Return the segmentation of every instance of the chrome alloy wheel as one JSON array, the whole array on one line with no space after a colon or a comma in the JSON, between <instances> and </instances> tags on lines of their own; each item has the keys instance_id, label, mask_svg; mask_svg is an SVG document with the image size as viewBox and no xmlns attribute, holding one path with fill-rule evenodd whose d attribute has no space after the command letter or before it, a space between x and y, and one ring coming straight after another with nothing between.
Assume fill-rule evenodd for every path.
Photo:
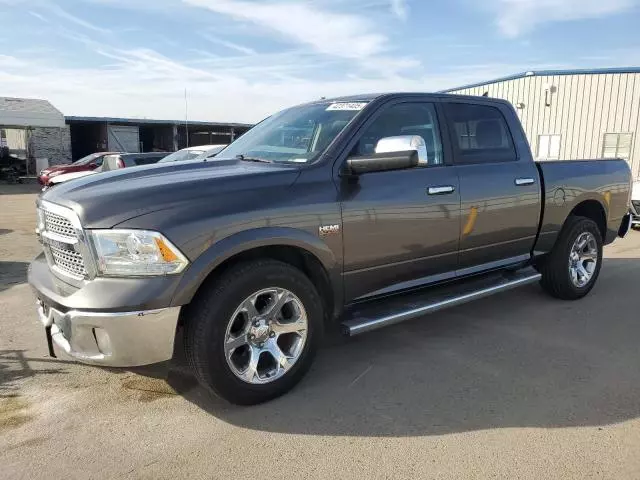
<instances>
[{"instance_id":1,"label":"chrome alloy wheel","mask_svg":"<svg viewBox=\"0 0 640 480\"><path fill-rule=\"evenodd\" d=\"M302 353L307 336L308 325L306 312L302 303L296 295L286 289L271 287L254 293L245 299L235 311L229 321L224 340L224 351L227 362L233 373L240 379L251 384L263 384L271 382L283 376L296 362Z\"/></svg>"},{"instance_id":2,"label":"chrome alloy wheel","mask_svg":"<svg viewBox=\"0 0 640 480\"><path fill-rule=\"evenodd\" d=\"M598 248L596 240L594 236L591 232L583 232L576 239L571 249L569 257L569 271L572 282L575 287L581 288L587 285L595 272L598 260Z\"/></svg>"}]
</instances>

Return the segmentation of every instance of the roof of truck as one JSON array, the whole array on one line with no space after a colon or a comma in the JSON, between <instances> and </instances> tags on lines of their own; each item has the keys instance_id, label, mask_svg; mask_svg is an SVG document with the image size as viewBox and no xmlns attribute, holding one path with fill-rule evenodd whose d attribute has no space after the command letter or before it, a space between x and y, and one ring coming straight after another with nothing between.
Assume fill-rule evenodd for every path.
<instances>
[{"instance_id":1,"label":"roof of truck","mask_svg":"<svg viewBox=\"0 0 640 480\"><path fill-rule=\"evenodd\" d=\"M480 99L492 102L509 103L504 100L495 98L471 96L453 94L449 94L445 92L388 92L384 93L372 93L329 98L322 98L308 103L308 104L329 103L358 102L370 102L384 97L388 99L399 97L409 97L414 96L440 98L449 98L457 100L467 98L476 101Z\"/></svg>"}]
</instances>

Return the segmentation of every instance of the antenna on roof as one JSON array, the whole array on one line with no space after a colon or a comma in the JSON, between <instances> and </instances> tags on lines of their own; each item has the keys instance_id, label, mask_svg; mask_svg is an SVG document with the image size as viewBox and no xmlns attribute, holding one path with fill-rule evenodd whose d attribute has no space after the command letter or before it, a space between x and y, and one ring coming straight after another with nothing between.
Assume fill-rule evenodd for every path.
<instances>
[{"instance_id":1,"label":"antenna on roof","mask_svg":"<svg viewBox=\"0 0 640 480\"><path fill-rule=\"evenodd\" d=\"M185 121L186 141L186 147L189 147L189 142L188 121L188 106L187 95L187 91L186 86L184 91L185 107Z\"/></svg>"}]
</instances>

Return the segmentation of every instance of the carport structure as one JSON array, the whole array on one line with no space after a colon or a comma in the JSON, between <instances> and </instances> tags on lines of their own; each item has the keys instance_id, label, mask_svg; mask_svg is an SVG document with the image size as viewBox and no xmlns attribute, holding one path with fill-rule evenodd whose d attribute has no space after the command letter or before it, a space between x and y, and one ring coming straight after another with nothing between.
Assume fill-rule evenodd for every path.
<instances>
[{"instance_id":1,"label":"carport structure","mask_svg":"<svg viewBox=\"0 0 640 480\"><path fill-rule=\"evenodd\" d=\"M185 147L210 144L227 144L251 128L251 124L216 122L188 121L140 119L119 118L107 117L89 117L67 116L65 119L70 128L73 161L96 151L121 151L132 152L175 151Z\"/></svg>"}]
</instances>

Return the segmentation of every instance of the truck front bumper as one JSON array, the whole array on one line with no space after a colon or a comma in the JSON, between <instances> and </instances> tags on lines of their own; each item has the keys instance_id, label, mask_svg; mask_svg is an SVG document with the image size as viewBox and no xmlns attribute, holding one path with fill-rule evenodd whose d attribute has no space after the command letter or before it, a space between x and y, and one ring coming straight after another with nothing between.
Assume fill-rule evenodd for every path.
<instances>
[{"instance_id":1,"label":"truck front bumper","mask_svg":"<svg viewBox=\"0 0 640 480\"><path fill-rule=\"evenodd\" d=\"M109 313L73 310L62 312L38 299L38 316L45 329L50 329L51 340L68 355L81 362L105 366L122 367L146 365L171 359L173 355L174 341L180 308L176 307L145 311Z\"/></svg>"},{"instance_id":2,"label":"truck front bumper","mask_svg":"<svg viewBox=\"0 0 640 480\"><path fill-rule=\"evenodd\" d=\"M181 307L170 303L178 279L167 277L128 279L97 278L86 282L80 287L70 285L62 281L51 272L42 253L30 264L28 278L37 300L37 311L39 319L53 344L73 358L84 363L106 366L123 367L146 365L172 359L175 336Z\"/></svg>"}]
</instances>

